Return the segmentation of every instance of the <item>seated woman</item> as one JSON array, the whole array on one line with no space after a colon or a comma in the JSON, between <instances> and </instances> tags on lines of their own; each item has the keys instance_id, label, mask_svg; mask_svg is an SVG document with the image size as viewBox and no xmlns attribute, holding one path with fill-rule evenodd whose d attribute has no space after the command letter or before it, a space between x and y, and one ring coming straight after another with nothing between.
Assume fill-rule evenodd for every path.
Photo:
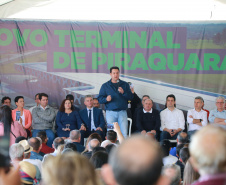
<instances>
[{"instance_id":1,"label":"seated woman","mask_svg":"<svg viewBox=\"0 0 226 185\"><path fill-rule=\"evenodd\" d=\"M17 107L16 109L12 110L12 117L13 121L17 121L19 120L16 120L16 112L19 111L20 111L20 116L19 121L21 125L26 129L28 136L31 136L31 131L32 117L31 112L28 110L23 108L24 106L24 97L22 96L19 96L15 97L14 101Z\"/></svg>"},{"instance_id":2,"label":"seated woman","mask_svg":"<svg viewBox=\"0 0 226 185\"><path fill-rule=\"evenodd\" d=\"M78 112L77 111L73 111L74 109L72 105L70 100L65 99L62 103L56 117L56 119L57 133L58 137L65 137L65 138L69 137L69 134L71 130L77 129L79 130L81 126L82 122Z\"/></svg>"},{"instance_id":3,"label":"seated woman","mask_svg":"<svg viewBox=\"0 0 226 185\"><path fill-rule=\"evenodd\" d=\"M8 106L4 106L0 107L0 136L7 135L10 133L10 145L14 144L17 137L22 136L27 137L27 133L26 131L21 124L17 121L14 121L13 123L12 116L12 111L10 107Z\"/></svg>"}]
</instances>

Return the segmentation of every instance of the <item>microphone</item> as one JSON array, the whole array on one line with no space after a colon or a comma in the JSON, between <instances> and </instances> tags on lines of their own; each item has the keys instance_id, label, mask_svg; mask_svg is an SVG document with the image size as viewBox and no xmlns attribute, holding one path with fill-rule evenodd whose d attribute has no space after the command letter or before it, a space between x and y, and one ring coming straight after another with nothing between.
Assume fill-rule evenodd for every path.
<instances>
[{"instance_id":1,"label":"microphone","mask_svg":"<svg viewBox=\"0 0 226 185\"><path fill-rule=\"evenodd\" d=\"M119 89L119 80L117 80L118 87Z\"/></svg>"}]
</instances>

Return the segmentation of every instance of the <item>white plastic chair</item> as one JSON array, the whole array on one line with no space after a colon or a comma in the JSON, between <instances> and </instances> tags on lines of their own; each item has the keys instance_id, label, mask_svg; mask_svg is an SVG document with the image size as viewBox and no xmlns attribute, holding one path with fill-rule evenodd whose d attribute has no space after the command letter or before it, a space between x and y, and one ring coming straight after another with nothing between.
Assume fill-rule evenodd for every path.
<instances>
[{"instance_id":1,"label":"white plastic chair","mask_svg":"<svg viewBox=\"0 0 226 185\"><path fill-rule=\"evenodd\" d=\"M131 134L132 124L132 119L131 118L127 118L127 119L129 122L129 128L128 135L130 138Z\"/></svg>"}]
</instances>

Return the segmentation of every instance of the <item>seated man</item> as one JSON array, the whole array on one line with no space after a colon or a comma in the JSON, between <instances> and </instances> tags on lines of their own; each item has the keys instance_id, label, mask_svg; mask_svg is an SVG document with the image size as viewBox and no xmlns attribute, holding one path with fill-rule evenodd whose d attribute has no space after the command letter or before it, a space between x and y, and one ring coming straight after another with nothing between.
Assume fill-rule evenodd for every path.
<instances>
[{"instance_id":1,"label":"seated man","mask_svg":"<svg viewBox=\"0 0 226 185\"><path fill-rule=\"evenodd\" d=\"M179 132L180 132L184 129L185 123L183 112L175 107L176 105L176 99L174 95L172 94L171 94L166 97L166 106L167 108L160 113L161 123L161 127L162 131L160 141L164 140L165 139L176 139Z\"/></svg>"},{"instance_id":2,"label":"seated man","mask_svg":"<svg viewBox=\"0 0 226 185\"><path fill-rule=\"evenodd\" d=\"M38 138L32 137L34 138L30 138L28 141L29 145L33 148L33 152L32 150L31 153L30 159L37 159L42 161L43 159L43 158L39 153L42 147L42 144Z\"/></svg>"},{"instance_id":3,"label":"seated man","mask_svg":"<svg viewBox=\"0 0 226 185\"><path fill-rule=\"evenodd\" d=\"M207 119L207 112L203 110L202 111L203 102L203 98L199 96L195 98L194 102L194 106L195 108L191 110L188 110L187 119L188 124L189 122L188 133L189 139L191 139L191 137L196 131L201 129L202 126L206 126L208 122Z\"/></svg>"},{"instance_id":4,"label":"seated man","mask_svg":"<svg viewBox=\"0 0 226 185\"><path fill-rule=\"evenodd\" d=\"M70 137L71 142L75 144L77 148L77 152L82 153L85 149L85 147L84 146L80 144L81 138L81 134L79 130L74 130L70 131L69 139Z\"/></svg>"},{"instance_id":5,"label":"seated man","mask_svg":"<svg viewBox=\"0 0 226 185\"><path fill-rule=\"evenodd\" d=\"M100 109L100 104L97 98L93 98L93 107L99 108ZM106 114L105 110L103 110L101 109L102 110L105 122L106 122Z\"/></svg>"},{"instance_id":6,"label":"seated man","mask_svg":"<svg viewBox=\"0 0 226 185\"><path fill-rule=\"evenodd\" d=\"M50 147L51 147L55 136L52 130L54 127L54 122L56 115L55 110L51 107L48 104L48 95L44 93L40 93L39 96L40 101L40 105L34 108L32 112L32 116L33 120L32 124L33 130L33 137L36 137L38 132L41 131L45 131L47 135L48 139L47 145Z\"/></svg>"},{"instance_id":7,"label":"seated man","mask_svg":"<svg viewBox=\"0 0 226 185\"><path fill-rule=\"evenodd\" d=\"M226 183L226 166L225 168L226 160L226 132L223 128L212 125L208 125L204 127L199 131L195 133L189 146L189 148L191 156L191 162L193 167L199 172L200 176L200 178L192 185L225 185ZM220 99L217 99L217 103L218 101Z\"/></svg>"},{"instance_id":8,"label":"seated man","mask_svg":"<svg viewBox=\"0 0 226 185\"><path fill-rule=\"evenodd\" d=\"M29 144L27 140L23 140L18 143L21 144L23 146L24 150L24 157L23 161L26 161L38 167L38 168L41 173L42 169L42 161L38 159L31 159L30 156L31 158L31 153L33 150L33 149Z\"/></svg>"},{"instance_id":9,"label":"seated man","mask_svg":"<svg viewBox=\"0 0 226 185\"><path fill-rule=\"evenodd\" d=\"M133 125L132 123L133 131L134 132L138 131L137 130L136 124L136 120L137 112L141 110L143 110L145 100L148 99L150 99L150 96L148 95L143 95L140 106L137 106L139 107L135 109L132 120L133 120Z\"/></svg>"},{"instance_id":10,"label":"seated man","mask_svg":"<svg viewBox=\"0 0 226 185\"><path fill-rule=\"evenodd\" d=\"M83 153L82 155L86 156L89 160L90 159L92 155L92 152L95 147L99 147L100 145L100 143L98 139L93 139L89 141L88 146L88 151Z\"/></svg>"},{"instance_id":11,"label":"seated man","mask_svg":"<svg viewBox=\"0 0 226 185\"><path fill-rule=\"evenodd\" d=\"M48 140L47 136L45 131L40 131L39 133L38 131L37 137L41 138L42 142L42 147L40 151L40 153L46 154L51 153L55 152L54 151L54 149L46 145L46 144ZM44 156L43 154L42 156Z\"/></svg>"},{"instance_id":12,"label":"seated man","mask_svg":"<svg viewBox=\"0 0 226 185\"><path fill-rule=\"evenodd\" d=\"M84 100L84 104L86 105L86 108L80 111L79 113L82 120L85 125L86 126L82 126L81 129L82 140L83 142L83 137L87 137L91 134L95 132L98 133L104 140L104 131L106 123L105 122L102 111L103 110L93 107L93 100L92 96L88 95L87 95Z\"/></svg>"},{"instance_id":13,"label":"seated man","mask_svg":"<svg viewBox=\"0 0 226 185\"><path fill-rule=\"evenodd\" d=\"M37 93L35 96L35 101L36 105L30 108L29 110L32 114L33 109L39 105L40 103L39 94L41 93Z\"/></svg>"},{"instance_id":14,"label":"seated man","mask_svg":"<svg viewBox=\"0 0 226 185\"><path fill-rule=\"evenodd\" d=\"M11 107L11 98L6 96L4 97L3 97L1 101L2 103L2 105L6 105L10 107Z\"/></svg>"},{"instance_id":15,"label":"seated man","mask_svg":"<svg viewBox=\"0 0 226 185\"><path fill-rule=\"evenodd\" d=\"M52 153L49 154L55 156L57 155L57 153L58 146L65 144L64 139L60 137L58 137L54 139L52 146L54 148L54 152ZM44 157L44 159L46 155L47 156L46 154Z\"/></svg>"},{"instance_id":16,"label":"seated man","mask_svg":"<svg viewBox=\"0 0 226 185\"><path fill-rule=\"evenodd\" d=\"M226 125L226 110L224 110L225 106L224 108L225 102L225 98L221 96L220 96L216 98L216 103L217 109L213 110L210 111L209 122L212 123L216 123L222 125Z\"/></svg>"},{"instance_id":17,"label":"seated man","mask_svg":"<svg viewBox=\"0 0 226 185\"><path fill-rule=\"evenodd\" d=\"M177 146L181 144L185 144L189 142L187 133L185 132L180 132L177 137ZM174 148L171 148L170 153L172 155L176 157L177 157L176 152L176 147L172 147Z\"/></svg>"},{"instance_id":18,"label":"seated man","mask_svg":"<svg viewBox=\"0 0 226 185\"><path fill-rule=\"evenodd\" d=\"M130 137L126 140L120 145L110 153L109 159L109 163L103 166L101 170L101 173L105 183L106 184L116 185L114 184L124 185L166 185L168 184L167 179L161 176L162 164L162 156L160 155L161 151L159 144L155 141L143 136L138 135Z\"/></svg>"},{"instance_id":19,"label":"seated man","mask_svg":"<svg viewBox=\"0 0 226 185\"><path fill-rule=\"evenodd\" d=\"M146 99L144 103L144 108L137 111L136 122L138 130L143 134L145 134L150 131L152 133L153 133L158 139L157 134L159 134L160 127L161 125L160 120L160 116L158 110L152 108L153 106L153 101L150 99Z\"/></svg>"},{"instance_id":20,"label":"seated man","mask_svg":"<svg viewBox=\"0 0 226 185\"><path fill-rule=\"evenodd\" d=\"M181 171L179 166L175 164L168 164L170 165L166 165L163 167L162 174L169 178L171 183L169 184L172 185L181 185Z\"/></svg>"},{"instance_id":21,"label":"seated man","mask_svg":"<svg viewBox=\"0 0 226 185\"><path fill-rule=\"evenodd\" d=\"M11 165L12 164L14 168L17 168L19 166L20 160L21 162L24 158L24 149L22 145L18 143L14 143L16 144L12 144L9 149L9 153L11 161Z\"/></svg>"},{"instance_id":22,"label":"seated man","mask_svg":"<svg viewBox=\"0 0 226 185\"><path fill-rule=\"evenodd\" d=\"M174 156L172 156L169 152L171 148L171 144L169 140L164 140L160 143L163 153L163 163L164 165L171 164L175 164L178 160L178 158Z\"/></svg>"}]
</instances>

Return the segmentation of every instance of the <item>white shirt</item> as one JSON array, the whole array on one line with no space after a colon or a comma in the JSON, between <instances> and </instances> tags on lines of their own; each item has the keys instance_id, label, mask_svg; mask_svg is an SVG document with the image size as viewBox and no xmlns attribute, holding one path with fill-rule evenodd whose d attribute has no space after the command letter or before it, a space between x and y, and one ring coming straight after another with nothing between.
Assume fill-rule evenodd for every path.
<instances>
[{"instance_id":1,"label":"white shirt","mask_svg":"<svg viewBox=\"0 0 226 185\"><path fill-rule=\"evenodd\" d=\"M173 111L171 111L167 108L160 113L161 123L161 129L164 130L166 128L171 129L175 129L182 128L180 129L184 130L185 122L184 115L182 111L176 108L175 107Z\"/></svg>"},{"instance_id":2,"label":"white shirt","mask_svg":"<svg viewBox=\"0 0 226 185\"><path fill-rule=\"evenodd\" d=\"M22 119L22 125L25 126L25 119L24 112L23 110L23 115L19 117Z\"/></svg>"},{"instance_id":3,"label":"white shirt","mask_svg":"<svg viewBox=\"0 0 226 185\"><path fill-rule=\"evenodd\" d=\"M95 123L94 125L93 111L93 107L90 109L87 108L87 113L89 118L89 110L91 110L91 131L94 130L96 130Z\"/></svg>"},{"instance_id":4,"label":"white shirt","mask_svg":"<svg viewBox=\"0 0 226 185\"><path fill-rule=\"evenodd\" d=\"M146 111L143 109L144 114L145 113L149 113L147 112L152 113L152 107L150 111Z\"/></svg>"},{"instance_id":5,"label":"white shirt","mask_svg":"<svg viewBox=\"0 0 226 185\"><path fill-rule=\"evenodd\" d=\"M175 164L178 160L178 158L174 156L173 157L170 153L169 156L167 156L163 158L163 162L164 166L170 164Z\"/></svg>"},{"instance_id":6,"label":"white shirt","mask_svg":"<svg viewBox=\"0 0 226 185\"><path fill-rule=\"evenodd\" d=\"M189 124L189 126L188 131L199 130L203 127L202 126L205 126L206 126L208 122L207 119L207 112L203 110L202 110L199 112L198 112L194 109L190 109L192 110L188 110L187 117L187 121ZM202 124L203 125L201 126L198 125L193 123L193 119L202 119L203 121L201 122ZM188 117L191 115L194 117L192 118Z\"/></svg>"},{"instance_id":7,"label":"white shirt","mask_svg":"<svg viewBox=\"0 0 226 185\"><path fill-rule=\"evenodd\" d=\"M36 159L23 159L23 161L26 161L32 164L37 166L38 167L40 172L42 173L42 162L40 160Z\"/></svg>"}]
</instances>

